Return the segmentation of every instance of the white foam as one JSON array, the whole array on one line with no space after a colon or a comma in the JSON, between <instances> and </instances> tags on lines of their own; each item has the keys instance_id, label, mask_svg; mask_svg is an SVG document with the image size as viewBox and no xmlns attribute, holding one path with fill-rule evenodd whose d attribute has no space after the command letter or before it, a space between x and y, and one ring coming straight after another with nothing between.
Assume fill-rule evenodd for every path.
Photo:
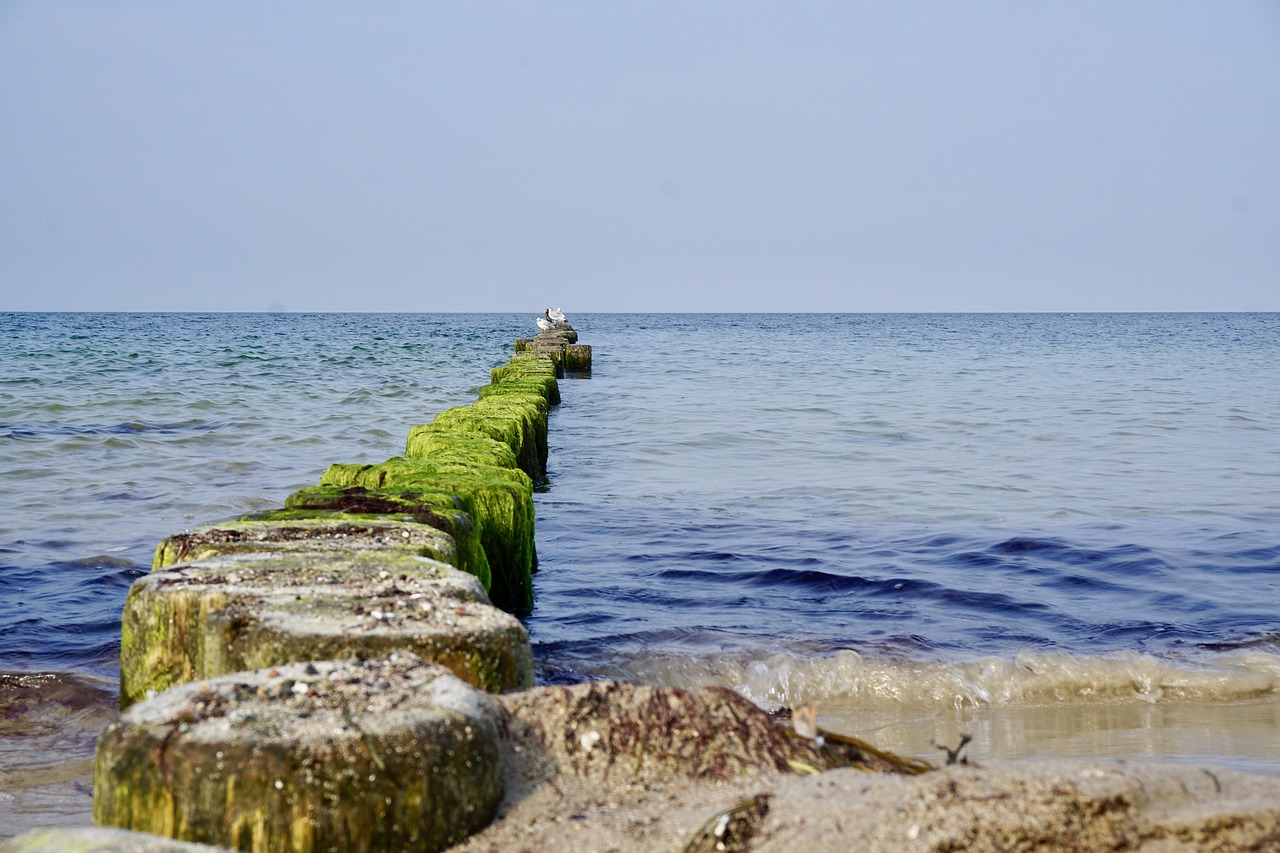
<instances>
[{"instance_id":1,"label":"white foam","mask_svg":"<svg viewBox=\"0 0 1280 853\"><path fill-rule=\"evenodd\" d=\"M830 701L865 708L910 705L953 708L1091 702L1235 701L1280 695L1280 655L1254 651L1191 661L1178 661L1132 652L1089 657L1062 653L1024 652L1011 657L985 657L963 662L926 662L866 656L850 650L819 656L805 656L791 652L760 653L706 657L660 656L618 662L603 674L649 683L688 687L729 686L766 708Z\"/></svg>"}]
</instances>

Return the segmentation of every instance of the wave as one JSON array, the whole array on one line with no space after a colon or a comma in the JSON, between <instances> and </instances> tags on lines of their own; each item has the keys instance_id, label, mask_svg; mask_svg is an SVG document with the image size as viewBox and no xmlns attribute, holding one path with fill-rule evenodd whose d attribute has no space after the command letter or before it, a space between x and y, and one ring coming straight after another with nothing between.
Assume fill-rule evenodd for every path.
<instances>
[{"instance_id":1,"label":"wave","mask_svg":"<svg viewBox=\"0 0 1280 853\"><path fill-rule=\"evenodd\" d=\"M173 434L191 432L210 432L219 428L220 424L199 420L189 420L184 422L166 423L151 423L139 422L72 424L34 423L0 424L0 438L19 439L39 438L49 436L82 436L91 435L124 436L148 433Z\"/></svg>"},{"instance_id":2,"label":"wave","mask_svg":"<svg viewBox=\"0 0 1280 853\"><path fill-rule=\"evenodd\" d=\"M658 654L628 656L585 666L561 659L548 665L563 680L566 669L588 678L612 678L687 688L711 686L730 687L770 711L794 705L835 702L842 706L875 709L910 705L924 708L1009 707L1050 704L1111 702L1154 703L1185 701L1229 702L1280 697L1280 649L1253 648L1246 651L1215 655L1199 660L1176 660L1131 651L1095 656L1055 652L1022 652L1009 656L990 656L959 662L915 661L867 655L848 650L817 656L788 651L694 655Z\"/></svg>"}]
</instances>

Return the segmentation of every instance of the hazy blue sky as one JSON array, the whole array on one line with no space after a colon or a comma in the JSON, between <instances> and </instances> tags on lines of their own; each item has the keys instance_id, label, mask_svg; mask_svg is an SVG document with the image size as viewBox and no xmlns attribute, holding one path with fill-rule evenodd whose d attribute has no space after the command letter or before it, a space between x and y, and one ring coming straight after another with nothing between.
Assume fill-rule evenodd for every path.
<instances>
[{"instance_id":1,"label":"hazy blue sky","mask_svg":"<svg viewBox=\"0 0 1280 853\"><path fill-rule=\"evenodd\" d=\"M548 303L574 310L1280 310L1280 3L1188 0L1014 2L480 2L17 2L0 0L0 310L538 310Z\"/></svg>"}]
</instances>

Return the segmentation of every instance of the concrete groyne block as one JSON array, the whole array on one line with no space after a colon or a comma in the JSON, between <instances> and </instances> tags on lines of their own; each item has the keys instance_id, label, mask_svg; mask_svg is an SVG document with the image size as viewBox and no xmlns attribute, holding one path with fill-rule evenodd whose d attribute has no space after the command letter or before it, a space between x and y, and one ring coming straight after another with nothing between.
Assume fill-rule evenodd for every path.
<instances>
[{"instance_id":1,"label":"concrete groyne block","mask_svg":"<svg viewBox=\"0 0 1280 853\"><path fill-rule=\"evenodd\" d=\"M545 342L536 340L526 349L526 354L532 354L550 360L555 369L556 378L563 378L564 372L564 355L566 343L560 342Z\"/></svg>"},{"instance_id":2,"label":"concrete groyne block","mask_svg":"<svg viewBox=\"0 0 1280 853\"><path fill-rule=\"evenodd\" d=\"M579 346L577 332L568 323L557 323L552 328L541 331L531 339L521 339L516 342L516 355L539 355L550 359L555 367L557 377L563 378L566 371L582 374L588 373L590 369L591 351L589 346Z\"/></svg>"},{"instance_id":3,"label":"concrete groyne block","mask_svg":"<svg viewBox=\"0 0 1280 853\"><path fill-rule=\"evenodd\" d=\"M410 522L430 526L448 533L454 540L458 568L479 578L487 590L490 584L491 574L477 528L471 516L462 509L458 498L446 493L409 489L374 491L357 486L347 487L317 486L298 490L286 497L284 509L261 511L244 516L241 520L258 520L270 522L287 522L301 520L326 520L359 523L374 521Z\"/></svg>"},{"instance_id":4,"label":"concrete groyne block","mask_svg":"<svg viewBox=\"0 0 1280 853\"><path fill-rule=\"evenodd\" d=\"M299 552L260 552L208 558L150 574L131 585L122 614L120 703L125 708L154 692L199 679L296 662L353 656L369 657L404 649L446 667L473 686L496 692L528 686L533 682L532 656L527 631L515 617L491 605L477 578L445 564L406 553L375 551Z\"/></svg>"},{"instance_id":5,"label":"concrete groyne block","mask_svg":"<svg viewBox=\"0 0 1280 853\"><path fill-rule=\"evenodd\" d=\"M540 332L533 339L533 344L542 343L551 343L563 345L577 343L578 336L575 330L567 324L558 324L550 330Z\"/></svg>"},{"instance_id":6,"label":"concrete groyne block","mask_svg":"<svg viewBox=\"0 0 1280 853\"><path fill-rule=\"evenodd\" d=\"M331 553L372 550L391 550L417 554L455 566L459 563L456 543L448 533L430 525L392 519L305 518L283 521L239 520L207 525L167 537L158 544L153 560L153 571L180 563L215 556L280 551L327 551Z\"/></svg>"},{"instance_id":7,"label":"concrete groyne block","mask_svg":"<svg viewBox=\"0 0 1280 853\"><path fill-rule=\"evenodd\" d=\"M529 476L518 468L463 464L397 457L380 464L334 464L322 476L320 486L343 487L358 486L371 490L419 489L453 495L476 523L491 573L489 595L496 605L514 613L527 613L532 607L532 573L535 567L533 484Z\"/></svg>"},{"instance_id":8,"label":"concrete groyne block","mask_svg":"<svg viewBox=\"0 0 1280 853\"><path fill-rule=\"evenodd\" d=\"M94 819L100 824L246 850L342 851L443 850L490 822L503 793L496 715L490 699L443 669L403 652L383 658L303 663L229 675L184 685L132 706L100 737L94 763Z\"/></svg>"},{"instance_id":9,"label":"concrete groyne block","mask_svg":"<svg viewBox=\"0 0 1280 853\"><path fill-rule=\"evenodd\" d=\"M566 347L565 354L565 369L567 373L590 374L592 366L592 351L590 345L574 344Z\"/></svg>"}]
</instances>

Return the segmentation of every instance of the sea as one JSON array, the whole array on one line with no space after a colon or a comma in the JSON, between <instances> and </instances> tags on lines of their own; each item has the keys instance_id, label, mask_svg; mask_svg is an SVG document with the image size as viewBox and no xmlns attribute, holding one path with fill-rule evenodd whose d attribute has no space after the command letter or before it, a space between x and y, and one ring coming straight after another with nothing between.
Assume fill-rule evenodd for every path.
<instances>
[{"instance_id":1,"label":"sea","mask_svg":"<svg viewBox=\"0 0 1280 853\"><path fill-rule=\"evenodd\" d=\"M814 705L822 727L940 763L961 744L969 761L1077 756L1184 762L1280 774L1280 314L572 314L569 319L594 355L591 377L565 379L551 421L549 483L535 495L539 568L528 626L542 683L614 678L685 687L728 685L769 710ZM0 838L34 826L89 822L93 743L116 714L120 610L130 584L148 571L156 543L170 533L280 505L334 462L378 462L401 453L408 428L473 399L519 338L533 335L536 309L514 314L322 314L0 313Z\"/></svg>"}]
</instances>

